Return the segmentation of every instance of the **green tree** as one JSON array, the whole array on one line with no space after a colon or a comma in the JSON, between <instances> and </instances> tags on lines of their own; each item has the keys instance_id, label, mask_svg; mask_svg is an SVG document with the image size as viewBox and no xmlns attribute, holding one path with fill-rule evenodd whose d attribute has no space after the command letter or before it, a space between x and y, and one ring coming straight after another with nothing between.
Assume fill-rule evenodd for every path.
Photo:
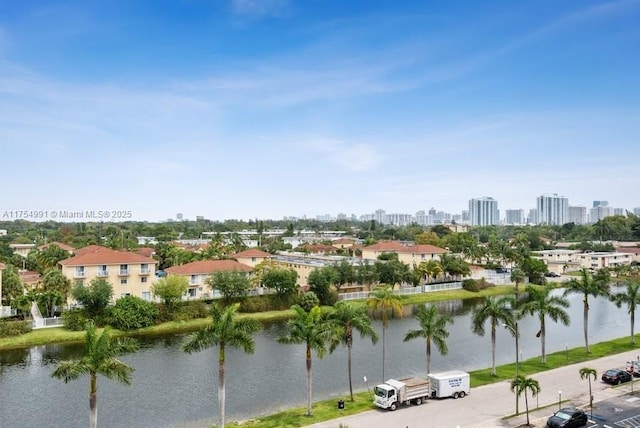
<instances>
[{"instance_id":1,"label":"green tree","mask_svg":"<svg viewBox=\"0 0 640 428\"><path fill-rule=\"evenodd\" d=\"M635 318L635 311L638 304L640 304L640 282L637 277L626 280L626 287L624 292L616 293L611 295L611 299L619 309L624 304L626 305L630 316L630 340L632 344L635 344L635 336L634 332Z\"/></svg>"},{"instance_id":2,"label":"green tree","mask_svg":"<svg viewBox=\"0 0 640 428\"><path fill-rule=\"evenodd\" d=\"M369 294L366 304L372 311L374 318L377 312L381 312L382 330L382 380L385 381L385 372L386 348L385 344L386 340L386 329L387 329L390 316L396 316L401 317L403 313L403 307L400 296L394 294L391 287L387 286L378 287L369 293Z\"/></svg>"},{"instance_id":3,"label":"green tree","mask_svg":"<svg viewBox=\"0 0 640 428\"><path fill-rule=\"evenodd\" d=\"M525 279L525 275L523 271L519 268L515 268L511 270L511 275L510 279L515 283L516 287L515 288L517 294L519 288L519 284L523 282Z\"/></svg>"},{"instance_id":4,"label":"green tree","mask_svg":"<svg viewBox=\"0 0 640 428\"><path fill-rule=\"evenodd\" d=\"M10 305L13 299L24 294L25 289L21 281L16 268L11 265L7 265L5 269L2 273L2 296L0 296L6 303L6 305Z\"/></svg>"},{"instance_id":5,"label":"green tree","mask_svg":"<svg viewBox=\"0 0 640 428\"><path fill-rule=\"evenodd\" d=\"M339 279L339 275L335 268L331 266L315 269L309 273L307 281L310 291L314 292L322 305L329 305L333 303L331 296L331 288Z\"/></svg>"},{"instance_id":6,"label":"green tree","mask_svg":"<svg viewBox=\"0 0 640 428\"><path fill-rule=\"evenodd\" d=\"M53 317L55 313L55 308L63 303L63 297L61 293L57 291L51 290L45 290L36 293L35 297L37 302L40 307L44 309L45 316Z\"/></svg>"},{"instance_id":7,"label":"green tree","mask_svg":"<svg viewBox=\"0 0 640 428\"><path fill-rule=\"evenodd\" d=\"M582 294L583 298L583 329L586 353L590 352L588 337L588 324L589 304L588 300L589 296L597 297L602 296L608 296L609 292L608 279L605 277L594 279L586 268L582 268L579 279L573 278L566 284L565 296L572 293Z\"/></svg>"},{"instance_id":8,"label":"green tree","mask_svg":"<svg viewBox=\"0 0 640 428\"><path fill-rule=\"evenodd\" d=\"M89 322L86 327L86 334L84 348L84 354L80 359L61 362L51 375L56 378L61 379L66 383L88 373L90 378L89 399L89 407L90 413L89 426L93 428L97 427L97 378L98 374L127 385L131 383L130 376L134 369L117 359L116 357L125 353L134 352L137 348L136 342L129 338L125 338L118 340L112 340L108 326L100 335L93 323Z\"/></svg>"},{"instance_id":9,"label":"green tree","mask_svg":"<svg viewBox=\"0 0 640 428\"><path fill-rule=\"evenodd\" d=\"M553 322L560 322L564 325L569 325L570 320L565 308L569 308L569 302L565 297L552 294L553 290L552 286L538 287L528 285L525 290L529 295L528 301L521 305L520 309L523 314L538 315L540 326L539 336L541 340L541 359L542 363L546 363L546 351L545 347L546 329L546 319L547 315Z\"/></svg>"},{"instance_id":10,"label":"green tree","mask_svg":"<svg viewBox=\"0 0 640 428\"><path fill-rule=\"evenodd\" d=\"M407 281L409 278L409 267L405 264L397 260L392 260L386 261L375 261L375 267L378 278L382 283L387 284L393 287L397 284ZM391 255L396 253L387 253Z\"/></svg>"},{"instance_id":11,"label":"green tree","mask_svg":"<svg viewBox=\"0 0 640 428\"><path fill-rule=\"evenodd\" d=\"M491 334L492 354L492 368L491 375L496 376L495 354L496 348L496 329L499 324L510 323L512 316L511 308L515 306L512 298L508 297L491 297L485 299L484 303L480 306L474 309L472 317L472 329L474 333L484 337L485 331L485 323L489 320Z\"/></svg>"},{"instance_id":12,"label":"green tree","mask_svg":"<svg viewBox=\"0 0 640 428\"><path fill-rule=\"evenodd\" d=\"M46 271L43 276L41 281L44 291L52 291L59 292L63 297L65 301L72 287L71 281L63 275L61 271L55 268L53 268Z\"/></svg>"},{"instance_id":13,"label":"green tree","mask_svg":"<svg viewBox=\"0 0 640 428\"><path fill-rule=\"evenodd\" d=\"M44 274L48 269L56 268L59 262L70 257L70 253L56 245L52 244L41 250L36 250L29 253L29 256L34 256L37 272Z\"/></svg>"},{"instance_id":14,"label":"green tree","mask_svg":"<svg viewBox=\"0 0 640 428\"><path fill-rule=\"evenodd\" d=\"M175 275L168 275L170 276L163 277L151 286L151 290L154 297L161 299L163 303L167 308L172 309L176 307L177 303L181 301L183 296L187 293L189 286L187 278L183 276Z\"/></svg>"},{"instance_id":15,"label":"green tree","mask_svg":"<svg viewBox=\"0 0 640 428\"><path fill-rule=\"evenodd\" d=\"M453 319L450 315L440 314L435 306L431 306L421 305L418 309L414 317L419 323L420 329L409 330L405 336L404 342L414 339L421 338L425 339L426 345L426 364L427 374L431 373L430 369L431 355L431 344L433 343L440 354L445 356L448 352L448 347L445 339L450 336L446 327L448 323L453 323Z\"/></svg>"},{"instance_id":16,"label":"green tree","mask_svg":"<svg viewBox=\"0 0 640 428\"><path fill-rule=\"evenodd\" d=\"M588 380L589 389L589 393L591 414L591 420L593 415L592 411L593 409L593 399L591 379L593 377L594 382L597 378L597 372L594 368L584 367L579 370L580 378L583 380Z\"/></svg>"},{"instance_id":17,"label":"green tree","mask_svg":"<svg viewBox=\"0 0 640 428\"><path fill-rule=\"evenodd\" d=\"M276 294L281 298L288 298L294 295L298 291L297 280L298 275L296 271L292 269L282 268L275 268L264 273L262 277L262 281L265 287L275 290Z\"/></svg>"},{"instance_id":18,"label":"green tree","mask_svg":"<svg viewBox=\"0 0 640 428\"><path fill-rule=\"evenodd\" d=\"M378 336L372 325L371 320L368 315L364 306L356 306L350 303L343 301L339 301L334 305L333 310L329 316L329 321L331 328L331 342L330 351L333 352L337 346L341 344L347 348L347 368L349 381L350 399L354 401L353 397L352 376L352 360L351 355L352 351L354 330L360 333L361 337L370 337L373 344L377 342Z\"/></svg>"},{"instance_id":19,"label":"green tree","mask_svg":"<svg viewBox=\"0 0 640 428\"><path fill-rule=\"evenodd\" d=\"M207 278L206 283L212 290L217 290L222 294L224 303L228 305L233 302L241 300L247 297L251 284L247 276L243 272L227 271L221 271L214 273Z\"/></svg>"},{"instance_id":20,"label":"green tree","mask_svg":"<svg viewBox=\"0 0 640 428\"><path fill-rule=\"evenodd\" d=\"M245 353L252 354L255 348L255 343L252 335L260 330L261 326L257 320L250 318L238 318L237 311L239 304L235 303L223 310L216 304L212 305L211 309L212 323L189 337L183 346L183 350L188 353L197 352L218 345L218 405L219 427L223 428L225 424L225 409L226 391L225 387L226 359L226 347L229 346L242 349Z\"/></svg>"},{"instance_id":21,"label":"green tree","mask_svg":"<svg viewBox=\"0 0 640 428\"><path fill-rule=\"evenodd\" d=\"M312 416L312 352L314 349L320 359L327 352L326 344L330 337L331 332L320 308L315 306L309 313L297 305L292 306L296 316L287 322L288 333L278 338L278 343L289 344L304 344L306 347L305 355L307 388L307 416Z\"/></svg>"},{"instance_id":22,"label":"green tree","mask_svg":"<svg viewBox=\"0 0 640 428\"><path fill-rule=\"evenodd\" d=\"M103 278L92 279L87 287L79 285L73 290L72 294L75 300L83 306L86 312L88 318L98 320L102 317L113 296L113 287L110 282Z\"/></svg>"},{"instance_id":23,"label":"green tree","mask_svg":"<svg viewBox=\"0 0 640 428\"><path fill-rule=\"evenodd\" d=\"M519 375L511 381L510 387L511 391L516 393L518 399L524 392L525 400L526 415L527 421L526 426L530 426L529 412L528 401L528 396L527 391L530 391L533 397L537 396L541 390L539 383L537 380Z\"/></svg>"},{"instance_id":24,"label":"green tree","mask_svg":"<svg viewBox=\"0 0 640 428\"><path fill-rule=\"evenodd\" d=\"M119 330L133 330L148 327L154 325L159 313L157 305L151 302L142 299L136 296L126 296L117 300L115 304L111 309L109 315L109 324L113 327Z\"/></svg>"}]
</instances>

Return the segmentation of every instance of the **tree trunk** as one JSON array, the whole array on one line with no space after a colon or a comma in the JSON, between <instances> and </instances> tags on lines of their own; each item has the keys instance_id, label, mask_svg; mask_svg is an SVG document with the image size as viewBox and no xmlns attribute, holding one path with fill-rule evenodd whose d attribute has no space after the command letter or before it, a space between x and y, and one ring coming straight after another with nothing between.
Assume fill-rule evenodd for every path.
<instances>
[{"instance_id":1,"label":"tree trunk","mask_svg":"<svg viewBox=\"0 0 640 428\"><path fill-rule=\"evenodd\" d=\"M382 335L382 344L383 348L382 349L382 382L386 381L385 380L385 349L386 351L385 342L385 338L386 328L383 322Z\"/></svg>"},{"instance_id":2,"label":"tree trunk","mask_svg":"<svg viewBox=\"0 0 640 428\"><path fill-rule=\"evenodd\" d=\"M492 376L496 376L496 330L495 323L492 322L491 338L492 344L492 373L491 371Z\"/></svg>"},{"instance_id":3,"label":"tree trunk","mask_svg":"<svg viewBox=\"0 0 640 428\"><path fill-rule=\"evenodd\" d=\"M635 322L635 307L632 307L630 312L631 328L631 343L634 344L635 344L634 326Z\"/></svg>"},{"instance_id":4,"label":"tree trunk","mask_svg":"<svg viewBox=\"0 0 640 428\"><path fill-rule=\"evenodd\" d=\"M545 320L544 315L542 315L540 320L541 326L540 332L541 334L540 339L541 337L541 361L542 363L546 363L546 352L545 339L546 331Z\"/></svg>"},{"instance_id":5,"label":"tree trunk","mask_svg":"<svg viewBox=\"0 0 640 428\"><path fill-rule=\"evenodd\" d=\"M90 412L89 419L90 417L89 424L90 428L97 428L97 378L95 373L90 373L90 385L89 404Z\"/></svg>"},{"instance_id":6,"label":"tree trunk","mask_svg":"<svg viewBox=\"0 0 640 428\"><path fill-rule=\"evenodd\" d=\"M307 344L306 355L306 359L307 381L307 416L312 416L312 364L311 349Z\"/></svg>"},{"instance_id":7,"label":"tree trunk","mask_svg":"<svg viewBox=\"0 0 640 428\"><path fill-rule=\"evenodd\" d=\"M525 403L526 411L527 425L530 425L529 413L528 402L528 398L526 388L524 392L525 394Z\"/></svg>"},{"instance_id":8,"label":"tree trunk","mask_svg":"<svg viewBox=\"0 0 640 428\"><path fill-rule=\"evenodd\" d=\"M225 376L225 346L221 343L219 353L219 365L218 388L218 399L219 427L224 428L225 424L225 409L226 399Z\"/></svg>"},{"instance_id":9,"label":"tree trunk","mask_svg":"<svg viewBox=\"0 0 640 428\"><path fill-rule=\"evenodd\" d=\"M347 345L348 365L349 388L350 392L350 399L353 403L354 399L353 397L352 380L352 372L351 355L352 345L353 344L349 343Z\"/></svg>"},{"instance_id":10,"label":"tree trunk","mask_svg":"<svg viewBox=\"0 0 640 428\"><path fill-rule=\"evenodd\" d=\"M584 311L583 316L583 320L584 324L583 328L584 330L585 348L587 353L589 353L590 352L588 340L588 313L589 309L588 302L588 298L585 294L584 300L583 311Z\"/></svg>"},{"instance_id":11,"label":"tree trunk","mask_svg":"<svg viewBox=\"0 0 640 428\"><path fill-rule=\"evenodd\" d=\"M430 339L427 339L426 344L426 362L427 376L430 372L430 368L431 352L431 343Z\"/></svg>"}]
</instances>

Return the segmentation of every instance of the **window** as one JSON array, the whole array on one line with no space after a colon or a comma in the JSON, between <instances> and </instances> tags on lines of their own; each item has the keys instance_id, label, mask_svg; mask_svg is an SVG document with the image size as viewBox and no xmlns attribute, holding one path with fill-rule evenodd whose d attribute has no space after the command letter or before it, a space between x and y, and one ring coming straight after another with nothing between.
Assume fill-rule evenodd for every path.
<instances>
[{"instance_id":1,"label":"window","mask_svg":"<svg viewBox=\"0 0 640 428\"><path fill-rule=\"evenodd\" d=\"M196 289L194 288L190 288L188 291L188 296L192 298L196 297Z\"/></svg>"},{"instance_id":2,"label":"window","mask_svg":"<svg viewBox=\"0 0 640 428\"><path fill-rule=\"evenodd\" d=\"M193 284L197 284L198 280L198 275L191 275L190 279L190 283Z\"/></svg>"},{"instance_id":3,"label":"window","mask_svg":"<svg viewBox=\"0 0 640 428\"><path fill-rule=\"evenodd\" d=\"M85 276L85 270L84 266L77 266L75 270L75 277L80 278L86 277Z\"/></svg>"},{"instance_id":4,"label":"window","mask_svg":"<svg viewBox=\"0 0 640 428\"><path fill-rule=\"evenodd\" d=\"M150 271L148 264L141 264L140 266L140 270L141 274L148 274Z\"/></svg>"},{"instance_id":5,"label":"window","mask_svg":"<svg viewBox=\"0 0 640 428\"><path fill-rule=\"evenodd\" d=\"M120 285L127 285L127 279L125 278L121 279L120 280Z\"/></svg>"},{"instance_id":6,"label":"window","mask_svg":"<svg viewBox=\"0 0 640 428\"><path fill-rule=\"evenodd\" d=\"M252 257L251 260L252 262L256 262L257 258L256 260L256 257Z\"/></svg>"},{"instance_id":7,"label":"window","mask_svg":"<svg viewBox=\"0 0 640 428\"><path fill-rule=\"evenodd\" d=\"M120 275L128 275L128 265L124 264L121 264L119 269L120 273Z\"/></svg>"},{"instance_id":8,"label":"window","mask_svg":"<svg viewBox=\"0 0 640 428\"><path fill-rule=\"evenodd\" d=\"M125 297L130 296L130 293L121 293L120 296L121 298Z\"/></svg>"},{"instance_id":9,"label":"window","mask_svg":"<svg viewBox=\"0 0 640 428\"><path fill-rule=\"evenodd\" d=\"M143 300L150 301L151 299L151 293L149 292L142 292L142 294L141 295Z\"/></svg>"},{"instance_id":10,"label":"window","mask_svg":"<svg viewBox=\"0 0 640 428\"><path fill-rule=\"evenodd\" d=\"M198 291L202 292L200 291L203 291L203 287L199 287L198 290Z\"/></svg>"},{"instance_id":11,"label":"window","mask_svg":"<svg viewBox=\"0 0 640 428\"><path fill-rule=\"evenodd\" d=\"M147 283L148 278L146 277L141 277L141 283Z\"/></svg>"}]
</instances>

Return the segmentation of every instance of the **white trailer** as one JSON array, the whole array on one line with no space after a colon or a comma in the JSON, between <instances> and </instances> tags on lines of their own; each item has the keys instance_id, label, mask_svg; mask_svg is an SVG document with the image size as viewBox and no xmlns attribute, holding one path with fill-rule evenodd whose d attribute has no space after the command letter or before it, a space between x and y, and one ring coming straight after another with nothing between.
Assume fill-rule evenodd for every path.
<instances>
[{"instance_id":1,"label":"white trailer","mask_svg":"<svg viewBox=\"0 0 640 428\"><path fill-rule=\"evenodd\" d=\"M429 382L426 380L418 378L408 378L399 380L389 379L384 383L374 387L374 404L379 407L385 409L396 410L399 405L413 403L417 405L421 404L426 400L430 393Z\"/></svg>"},{"instance_id":2,"label":"white trailer","mask_svg":"<svg viewBox=\"0 0 640 428\"><path fill-rule=\"evenodd\" d=\"M433 373L428 375L430 390L430 398L439 398L452 397L455 399L464 397L470 393L470 375L465 372L456 370L438 373Z\"/></svg>"}]
</instances>

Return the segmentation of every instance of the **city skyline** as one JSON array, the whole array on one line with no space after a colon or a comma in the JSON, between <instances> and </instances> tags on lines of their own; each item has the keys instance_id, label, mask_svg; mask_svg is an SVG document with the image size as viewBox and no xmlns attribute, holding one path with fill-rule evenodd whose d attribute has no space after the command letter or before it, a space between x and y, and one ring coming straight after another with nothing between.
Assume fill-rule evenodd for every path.
<instances>
[{"instance_id":1,"label":"city skyline","mask_svg":"<svg viewBox=\"0 0 640 428\"><path fill-rule=\"evenodd\" d=\"M6 2L0 8L0 139L4 161L0 173L3 189L0 210L83 211L131 212L134 220L163 221L179 212L192 219L198 215L217 220L315 216L324 213L371 213L380 208L397 213L413 213L433 207L453 214L466 209L471 198L489 196L498 201L500 210L534 208L539 194L565 194L570 204L590 207L593 200L607 199L611 206L632 210L639 205L640 167L632 154L637 152L640 116L640 32L640 0L515 2L500 0L488 4L466 0L447 2L306 2L291 0L165 1L161 9L151 0L86 2L36 0L28 2Z\"/></svg>"}]
</instances>

